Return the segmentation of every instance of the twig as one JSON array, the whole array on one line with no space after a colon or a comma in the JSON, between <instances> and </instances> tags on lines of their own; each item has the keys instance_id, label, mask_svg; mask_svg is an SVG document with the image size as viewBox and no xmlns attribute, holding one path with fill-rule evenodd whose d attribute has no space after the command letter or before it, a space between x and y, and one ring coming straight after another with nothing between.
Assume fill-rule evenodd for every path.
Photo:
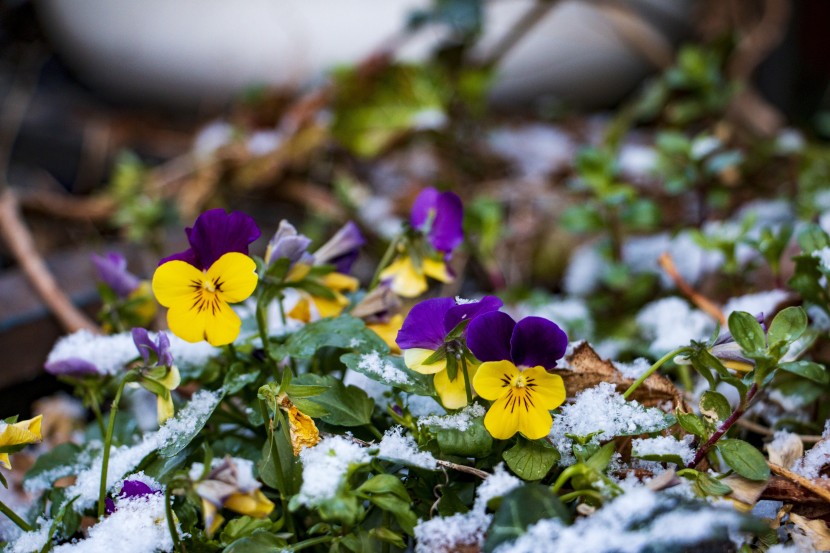
<instances>
[{"instance_id":1,"label":"twig","mask_svg":"<svg viewBox=\"0 0 830 553\"><path fill-rule=\"evenodd\" d=\"M722 325L726 325L726 318L720 308L713 302L701 294L695 291L683 278L679 273L675 265L672 257L668 252L664 252L659 258L658 262L663 270L667 273L684 295L685 295L696 305L702 310L717 320Z\"/></svg>"},{"instance_id":2,"label":"twig","mask_svg":"<svg viewBox=\"0 0 830 553\"><path fill-rule=\"evenodd\" d=\"M37 251L32 235L21 219L16 199L11 190L6 190L0 194L0 237L5 241L27 279L52 313L67 331L72 332L83 329L96 333L100 333L99 329L87 316L77 309L59 287L44 261Z\"/></svg>"},{"instance_id":3,"label":"twig","mask_svg":"<svg viewBox=\"0 0 830 553\"><path fill-rule=\"evenodd\" d=\"M766 436L772 436L776 433L774 430L749 420L739 419L736 424L756 433ZM798 435L800 440L805 443L816 443L822 440L824 438L819 435Z\"/></svg>"},{"instance_id":4,"label":"twig","mask_svg":"<svg viewBox=\"0 0 830 553\"><path fill-rule=\"evenodd\" d=\"M605 2L594 6L602 13L612 26L617 36L637 54L643 57L657 69L664 70L671 66L674 59L674 52L671 44L664 35L628 5L617 0Z\"/></svg>"},{"instance_id":5,"label":"twig","mask_svg":"<svg viewBox=\"0 0 830 553\"><path fill-rule=\"evenodd\" d=\"M18 203L23 210L35 211L46 214L52 217L65 219L98 222L102 223L110 220L117 207L115 200L109 196L99 195L84 197L79 197L68 194L45 190L18 191Z\"/></svg>"},{"instance_id":6,"label":"twig","mask_svg":"<svg viewBox=\"0 0 830 553\"><path fill-rule=\"evenodd\" d=\"M767 461L768 466L773 473L786 478L794 482L830 503L830 491L818 485L812 481L785 468Z\"/></svg>"},{"instance_id":7,"label":"twig","mask_svg":"<svg viewBox=\"0 0 830 553\"><path fill-rule=\"evenodd\" d=\"M482 479L486 479L491 475L485 471L472 467L438 459L436 461L438 466L473 475ZM344 437L356 444L366 447L376 447L374 443L365 441L350 435L345 435Z\"/></svg>"},{"instance_id":8,"label":"twig","mask_svg":"<svg viewBox=\"0 0 830 553\"><path fill-rule=\"evenodd\" d=\"M538 0L520 19L515 22L508 32L493 48L490 54L483 64L486 67L495 67L505 56L535 25L541 21L544 17L558 2L558 0Z\"/></svg>"}]
</instances>

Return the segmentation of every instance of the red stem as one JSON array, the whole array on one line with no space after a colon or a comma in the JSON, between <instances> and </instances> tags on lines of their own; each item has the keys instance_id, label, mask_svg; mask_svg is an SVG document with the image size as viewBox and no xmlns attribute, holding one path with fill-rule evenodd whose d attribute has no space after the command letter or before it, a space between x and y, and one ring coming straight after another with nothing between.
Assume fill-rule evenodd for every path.
<instances>
[{"instance_id":1,"label":"red stem","mask_svg":"<svg viewBox=\"0 0 830 553\"><path fill-rule=\"evenodd\" d=\"M717 442L735 423L745 412L758 389L756 382L749 389L743 402L717 430L698 450L693 460L687 466L687 468L694 468L703 460L708 452Z\"/></svg>"}]
</instances>

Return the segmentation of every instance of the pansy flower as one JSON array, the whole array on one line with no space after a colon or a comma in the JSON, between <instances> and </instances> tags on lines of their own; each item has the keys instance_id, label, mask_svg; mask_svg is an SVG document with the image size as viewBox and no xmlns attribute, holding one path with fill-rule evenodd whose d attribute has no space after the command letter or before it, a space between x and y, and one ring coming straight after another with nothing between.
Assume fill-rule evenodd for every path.
<instances>
[{"instance_id":1,"label":"pansy flower","mask_svg":"<svg viewBox=\"0 0 830 553\"><path fill-rule=\"evenodd\" d=\"M155 489L143 481L135 479L128 479L123 481L121 492L117 497L120 499L128 499L153 495L158 495L162 493L160 489ZM106 511L107 515L114 513L117 509L115 502L109 497L105 499Z\"/></svg>"},{"instance_id":2,"label":"pansy flower","mask_svg":"<svg viewBox=\"0 0 830 553\"><path fill-rule=\"evenodd\" d=\"M153 277L152 288L159 303L168 308L167 321L172 333L189 342L208 341L211 345L218 346L232 343L240 333L241 321L229 304L241 302L250 296L256 288L258 278L254 261L248 255L248 245L259 237L260 232L252 218L240 212L227 213L221 209L214 209L200 215L192 228L185 229L191 248L162 260Z\"/></svg>"},{"instance_id":3,"label":"pansy flower","mask_svg":"<svg viewBox=\"0 0 830 553\"><path fill-rule=\"evenodd\" d=\"M380 279L390 281L393 292L404 297L417 297L428 289L427 276L442 282L450 282L454 278L447 264L451 252L463 242L463 206L459 197L451 192L440 192L430 187L422 191L416 199L411 210L410 221L411 229L398 244L398 252L392 263L381 272Z\"/></svg>"},{"instance_id":4,"label":"pansy flower","mask_svg":"<svg viewBox=\"0 0 830 553\"><path fill-rule=\"evenodd\" d=\"M170 350L170 342L165 332L159 332L155 342L150 337L148 331L142 328L134 328L131 332L133 340L143 360L144 367L138 381L141 386L157 396L157 413L159 425L174 415L174 407L171 392L177 388L181 381L179 370L175 365Z\"/></svg>"},{"instance_id":5,"label":"pansy flower","mask_svg":"<svg viewBox=\"0 0 830 553\"><path fill-rule=\"evenodd\" d=\"M457 409L467 405L467 383L464 378L464 365L471 380L478 368L465 343L465 335L469 322L482 314L500 309L502 301L493 296L487 296L479 301L457 303L454 298L436 298L421 302L413 307L398 333L397 342L404 355L405 364L411 369L424 374L434 374L433 383L443 405L450 409Z\"/></svg>"},{"instance_id":6,"label":"pansy flower","mask_svg":"<svg viewBox=\"0 0 830 553\"><path fill-rule=\"evenodd\" d=\"M140 326L149 324L156 315L157 305L152 296L149 282L138 278L127 270L127 262L124 256L116 252L109 252L104 255L92 254L90 258L92 262L97 277L101 284L99 288L104 303L104 307L99 316L103 322L104 331L108 332L131 326Z\"/></svg>"},{"instance_id":7,"label":"pansy flower","mask_svg":"<svg viewBox=\"0 0 830 553\"><path fill-rule=\"evenodd\" d=\"M549 411L564 403L566 394L562 377L548 372L565 353L568 340L566 335L555 323L539 317L526 317L517 323L508 314L491 311L472 320L467 329L467 345L481 364L473 380L473 386L480 397L493 402L484 418L484 425L494 438L507 439L519 432L529 439L538 439L548 435L553 422Z\"/></svg>"},{"instance_id":8,"label":"pansy flower","mask_svg":"<svg viewBox=\"0 0 830 553\"><path fill-rule=\"evenodd\" d=\"M254 478L253 463L248 460L227 456L223 459L214 459L211 470L202 478L205 468L201 463L194 463L189 475L195 484L194 489L201 499L206 532L209 537L220 527L224 520L219 512L222 508L255 518L266 518L273 510L275 506L260 490L261 484Z\"/></svg>"},{"instance_id":9,"label":"pansy flower","mask_svg":"<svg viewBox=\"0 0 830 553\"><path fill-rule=\"evenodd\" d=\"M41 428L42 418L42 414L31 419L17 422L12 419L8 419L5 421L0 421L0 466L11 469L9 454L23 449L26 445L36 443L42 440Z\"/></svg>"}]
</instances>

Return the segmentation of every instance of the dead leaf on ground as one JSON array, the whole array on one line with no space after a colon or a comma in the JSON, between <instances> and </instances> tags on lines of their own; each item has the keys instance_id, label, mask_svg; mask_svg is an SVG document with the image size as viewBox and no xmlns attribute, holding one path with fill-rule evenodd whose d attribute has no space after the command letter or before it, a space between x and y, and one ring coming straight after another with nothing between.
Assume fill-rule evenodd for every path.
<instances>
[{"instance_id":1,"label":"dead leaf on ground","mask_svg":"<svg viewBox=\"0 0 830 553\"><path fill-rule=\"evenodd\" d=\"M789 516L790 521L808 538L813 548L817 551L826 551L830 550L830 530L825 522L821 520L810 520L802 516L791 513ZM795 532L793 536L794 541L801 541L796 539Z\"/></svg>"}]
</instances>

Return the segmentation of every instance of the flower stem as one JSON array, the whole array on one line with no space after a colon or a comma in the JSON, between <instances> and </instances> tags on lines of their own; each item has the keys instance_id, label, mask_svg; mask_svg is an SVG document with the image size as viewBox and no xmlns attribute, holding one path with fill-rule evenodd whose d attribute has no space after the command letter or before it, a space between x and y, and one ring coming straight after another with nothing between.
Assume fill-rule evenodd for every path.
<instances>
[{"instance_id":1,"label":"flower stem","mask_svg":"<svg viewBox=\"0 0 830 553\"><path fill-rule=\"evenodd\" d=\"M329 535L327 536L323 536L312 538L307 539L292 546L290 551L297 551L320 544L327 543L333 540L334 536Z\"/></svg>"},{"instance_id":2,"label":"flower stem","mask_svg":"<svg viewBox=\"0 0 830 553\"><path fill-rule=\"evenodd\" d=\"M682 347L669 352L658 360L644 373L627 389L623 395L624 399L628 399L639 386L650 376L669 360L687 350L687 347Z\"/></svg>"},{"instance_id":3,"label":"flower stem","mask_svg":"<svg viewBox=\"0 0 830 553\"><path fill-rule=\"evenodd\" d=\"M594 490L590 489L583 489L570 492L559 497L560 501L567 502L578 498L582 496L587 496L601 501L602 497L600 493Z\"/></svg>"},{"instance_id":4,"label":"flower stem","mask_svg":"<svg viewBox=\"0 0 830 553\"><path fill-rule=\"evenodd\" d=\"M4 503L0 500L0 513L5 515L16 525L25 532L31 532L33 529L31 525L24 520L11 509Z\"/></svg>"},{"instance_id":5,"label":"flower stem","mask_svg":"<svg viewBox=\"0 0 830 553\"><path fill-rule=\"evenodd\" d=\"M131 373L128 373L122 380L118 387L115 397L112 402L107 430L104 445L99 493L98 508L98 517L100 518L104 515L105 509L105 500L107 488L107 475L112 439L118 406L125 386L131 379Z\"/></svg>"},{"instance_id":6,"label":"flower stem","mask_svg":"<svg viewBox=\"0 0 830 553\"><path fill-rule=\"evenodd\" d=\"M380 279L380 275L383 270L389 263L396 252L398 244L400 241L400 236L396 236L390 243L382 258L370 283L366 291L370 291L376 287Z\"/></svg>"},{"instance_id":7,"label":"flower stem","mask_svg":"<svg viewBox=\"0 0 830 553\"><path fill-rule=\"evenodd\" d=\"M173 543L173 551L176 552L181 551L182 548L178 532L176 528L172 506L172 491L173 487L172 483L165 489L165 510L168 527Z\"/></svg>"},{"instance_id":8,"label":"flower stem","mask_svg":"<svg viewBox=\"0 0 830 553\"><path fill-rule=\"evenodd\" d=\"M583 470L581 466L577 465L573 465L565 469L564 469L557 479L556 482L552 485L551 490L553 493L557 493L571 477Z\"/></svg>"},{"instance_id":9,"label":"flower stem","mask_svg":"<svg viewBox=\"0 0 830 553\"><path fill-rule=\"evenodd\" d=\"M687 466L687 468L694 468L704 459L708 452L718 441L738 420L745 412L758 390L758 384L754 382L748 391L744 400L734 412L723 423L709 439L698 450L693 460Z\"/></svg>"},{"instance_id":10,"label":"flower stem","mask_svg":"<svg viewBox=\"0 0 830 553\"><path fill-rule=\"evenodd\" d=\"M461 357L462 371L465 384L465 388L467 400L468 405L472 403L472 392L470 380L466 360L466 358L463 354Z\"/></svg>"}]
</instances>

